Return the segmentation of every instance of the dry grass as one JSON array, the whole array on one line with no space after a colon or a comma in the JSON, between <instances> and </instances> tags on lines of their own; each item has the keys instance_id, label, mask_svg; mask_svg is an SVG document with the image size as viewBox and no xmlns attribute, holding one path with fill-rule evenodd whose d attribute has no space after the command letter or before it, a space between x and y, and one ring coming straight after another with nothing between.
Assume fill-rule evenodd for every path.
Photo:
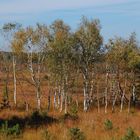
<instances>
[{"instance_id":1,"label":"dry grass","mask_svg":"<svg viewBox=\"0 0 140 140\"><path fill-rule=\"evenodd\" d=\"M127 109L120 113L118 108L115 113L113 113L109 110L107 114L105 114L103 109L102 108L100 113L97 113L97 108L94 108L88 112L84 112L80 111L78 114L79 117L78 121L74 121L70 120L62 121L58 123L54 123L50 125L45 124L37 129L29 128L31 129L27 128L23 131L23 135L18 138L15 139L20 140L45 140L45 138L44 134L47 129L51 136L51 140L68 140L70 139L69 134L69 128L76 127L80 128L84 133L87 139L88 140L111 140L115 137L115 140L120 140L126 131L127 127L132 127L139 136L140 134L140 112L138 109L134 111L132 110L130 114L127 113ZM22 84L24 90L25 88L24 94L18 85L17 94L18 107L14 110L12 109L4 110L0 111L0 119L8 119L12 117L13 116L18 116L19 118L23 118L31 113L32 110L36 108L36 95L34 87L24 82ZM41 102L42 109L46 110L47 106L47 97L48 91L44 85L42 91L42 95ZM113 123L113 129L108 131L104 129L104 122L106 119L110 119ZM61 115L64 115L58 111L54 111L52 108L48 115L55 118L59 119ZM13 87L12 82L9 86L9 91L10 89L9 96L10 105L13 107ZM25 112L25 106L24 102L27 101L30 103L30 111L29 113ZM6 138L4 139L1 135L0 140L9 140ZM0 103L2 100L2 94L0 94ZM79 100L81 100L82 97L80 96ZM4 85L0 85L1 88ZM51 98L51 101L53 101L53 98ZM53 108L53 105L50 107ZM2 93L1 89L0 93ZM11 140L11 138L8 139Z\"/></svg>"},{"instance_id":2,"label":"dry grass","mask_svg":"<svg viewBox=\"0 0 140 140\"><path fill-rule=\"evenodd\" d=\"M99 114L96 109L93 110L85 113L83 112L79 112L79 119L75 121L73 120L69 120L61 121L58 123L54 123L50 125L45 124L37 129L30 128L26 128L24 131L22 136L16 139L23 140L45 140L45 131L48 130L52 140L68 140L70 139L69 132L69 128L76 127L80 128L84 133L87 139L88 140L112 140L113 138L116 140L120 140L123 135L125 134L126 130L128 127L132 127L139 136L140 134L140 114L139 110L132 111L129 115L125 109L122 113L117 112L115 113L111 113L111 111L104 115L104 111L103 108ZM27 114L23 112L7 111L6 112L2 111L0 114L0 117L5 117L4 114L9 117L13 115L17 115L22 117L26 115L28 115ZM111 130L105 130L104 126L104 122L107 118L113 122L113 129ZM52 115L58 118L61 117L59 113L52 112L48 115Z\"/></svg>"}]
</instances>

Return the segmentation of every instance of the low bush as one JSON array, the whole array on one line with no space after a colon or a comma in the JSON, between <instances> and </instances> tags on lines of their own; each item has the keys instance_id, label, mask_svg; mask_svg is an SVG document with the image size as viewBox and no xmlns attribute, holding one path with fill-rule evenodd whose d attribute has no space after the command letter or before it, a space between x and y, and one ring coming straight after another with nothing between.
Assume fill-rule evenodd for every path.
<instances>
[{"instance_id":1,"label":"low bush","mask_svg":"<svg viewBox=\"0 0 140 140\"><path fill-rule=\"evenodd\" d=\"M21 132L19 124L14 125L11 127L8 126L8 121L5 121L2 125L0 132L6 135L12 135L16 136L20 134Z\"/></svg>"},{"instance_id":2,"label":"low bush","mask_svg":"<svg viewBox=\"0 0 140 140\"><path fill-rule=\"evenodd\" d=\"M131 127L130 126L127 130L126 134L123 136L122 140L140 140L139 136L137 135Z\"/></svg>"},{"instance_id":3,"label":"low bush","mask_svg":"<svg viewBox=\"0 0 140 140\"><path fill-rule=\"evenodd\" d=\"M77 128L72 128L69 130L70 134L71 140L85 140L86 139L84 134L80 129L76 127Z\"/></svg>"},{"instance_id":4,"label":"low bush","mask_svg":"<svg viewBox=\"0 0 140 140\"><path fill-rule=\"evenodd\" d=\"M111 120L107 119L106 121L105 119L104 126L106 130L109 130L113 129L113 124Z\"/></svg>"},{"instance_id":5,"label":"low bush","mask_svg":"<svg viewBox=\"0 0 140 140\"><path fill-rule=\"evenodd\" d=\"M71 108L70 109L70 114L74 119L78 119L78 109L76 104L72 104Z\"/></svg>"}]
</instances>

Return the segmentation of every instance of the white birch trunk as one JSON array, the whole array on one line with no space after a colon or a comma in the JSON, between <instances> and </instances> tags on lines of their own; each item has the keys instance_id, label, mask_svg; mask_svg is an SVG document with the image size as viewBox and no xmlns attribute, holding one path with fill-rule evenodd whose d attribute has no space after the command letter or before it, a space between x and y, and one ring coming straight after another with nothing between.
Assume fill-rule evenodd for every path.
<instances>
[{"instance_id":1,"label":"white birch trunk","mask_svg":"<svg viewBox=\"0 0 140 140\"><path fill-rule=\"evenodd\" d=\"M33 68L33 64L32 60L33 62L33 58L32 45L30 48L30 53L28 54L29 68L31 74L31 78L33 82L36 89L36 93L37 103L37 109L40 110L41 108L41 101L40 96L41 92L40 87L40 61L41 57L40 59L40 54L38 54L38 65L37 69L38 68L37 74L38 74L36 78L36 76Z\"/></svg>"},{"instance_id":2,"label":"white birch trunk","mask_svg":"<svg viewBox=\"0 0 140 140\"><path fill-rule=\"evenodd\" d=\"M65 111L64 111L66 115L67 113L67 93L65 96Z\"/></svg>"},{"instance_id":3,"label":"white birch trunk","mask_svg":"<svg viewBox=\"0 0 140 140\"><path fill-rule=\"evenodd\" d=\"M93 100L93 86L94 80L91 81L91 82L90 95L90 101L92 104Z\"/></svg>"},{"instance_id":4,"label":"white birch trunk","mask_svg":"<svg viewBox=\"0 0 140 140\"><path fill-rule=\"evenodd\" d=\"M114 95L115 97L112 104L112 114L115 110L115 105L117 98L117 94Z\"/></svg>"},{"instance_id":5,"label":"white birch trunk","mask_svg":"<svg viewBox=\"0 0 140 140\"><path fill-rule=\"evenodd\" d=\"M56 91L55 89L54 96L54 109L57 109L57 105L56 98Z\"/></svg>"},{"instance_id":6,"label":"white birch trunk","mask_svg":"<svg viewBox=\"0 0 140 140\"><path fill-rule=\"evenodd\" d=\"M135 94L136 88L134 84L133 85L132 91L133 103L134 103L136 99Z\"/></svg>"},{"instance_id":7,"label":"white birch trunk","mask_svg":"<svg viewBox=\"0 0 140 140\"><path fill-rule=\"evenodd\" d=\"M66 75L65 80L66 83L63 85L65 85L64 90L65 94L64 92L65 96L65 114L67 114L67 104L68 106L67 99L68 101L67 96L67 94L68 90L67 92L68 81L68 77Z\"/></svg>"},{"instance_id":8,"label":"white birch trunk","mask_svg":"<svg viewBox=\"0 0 140 140\"><path fill-rule=\"evenodd\" d=\"M122 112L123 108L124 100L126 89L126 78L125 80L123 93L121 100L121 107L120 112Z\"/></svg>"},{"instance_id":9,"label":"white birch trunk","mask_svg":"<svg viewBox=\"0 0 140 140\"><path fill-rule=\"evenodd\" d=\"M107 71L106 76L106 82L105 95L105 113L107 113L108 101L108 79L109 73Z\"/></svg>"},{"instance_id":10,"label":"white birch trunk","mask_svg":"<svg viewBox=\"0 0 140 140\"><path fill-rule=\"evenodd\" d=\"M58 101L57 105L58 103L58 109L60 107L60 103L61 93L61 86L59 86L58 95L58 99L57 103Z\"/></svg>"},{"instance_id":11,"label":"white birch trunk","mask_svg":"<svg viewBox=\"0 0 140 140\"><path fill-rule=\"evenodd\" d=\"M61 113L63 109L64 97L64 86L63 84L61 91L61 102L60 107L60 111Z\"/></svg>"},{"instance_id":12,"label":"white birch trunk","mask_svg":"<svg viewBox=\"0 0 140 140\"><path fill-rule=\"evenodd\" d=\"M129 95L129 99L128 106L128 113L130 113L131 101L131 95Z\"/></svg>"},{"instance_id":13,"label":"white birch trunk","mask_svg":"<svg viewBox=\"0 0 140 140\"><path fill-rule=\"evenodd\" d=\"M29 110L29 105L26 101L25 104L26 108L26 112L30 111Z\"/></svg>"},{"instance_id":14,"label":"white birch trunk","mask_svg":"<svg viewBox=\"0 0 140 140\"><path fill-rule=\"evenodd\" d=\"M40 92L40 87L38 87L37 90L37 109L40 110L41 109L41 105Z\"/></svg>"},{"instance_id":15,"label":"white birch trunk","mask_svg":"<svg viewBox=\"0 0 140 140\"><path fill-rule=\"evenodd\" d=\"M87 92L88 82L86 80L84 87L84 111L86 112L88 109L88 102L87 104L88 100L88 93Z\"/></svg>"}]
</instances>

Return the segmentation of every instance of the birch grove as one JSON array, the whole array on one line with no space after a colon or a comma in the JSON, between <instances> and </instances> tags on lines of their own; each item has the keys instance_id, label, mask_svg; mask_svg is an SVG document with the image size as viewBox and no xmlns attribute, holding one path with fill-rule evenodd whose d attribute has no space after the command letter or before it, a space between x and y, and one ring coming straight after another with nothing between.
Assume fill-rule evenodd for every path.
<instances>
[{"instance_id":1,"label":"birch grove","mask_svg":"<svg viewBox=\"0 0 140 140\"><path fill-rule=\"evenodd\" d=\"M133 33L127 38L116 37L108 41L105 45L101 33L101 26L99 20L95 19L95 20L84 17L74 32L63 20L55 20L50 26L39 24L33 27L22 27L15 24L6 24L1 31L8 37L10 34L10 40L6 40L11 49L9 52L5 52L1 51L2 62L1 63L1 70L4 74L4 87L7 101L8 101L10 84L9 80L12 74L13 86L12 92L14 105L17 106L19 101L19 94L20 90L24 96L25 106L26 111L29 111L29 107L31 103L28 97L32 94L36 104L36 109L40 110L44 108L48 111L52 110L68 114L72 106L76 104L76 107L86 112L95 107L100 114L102 106L105 114L108 112L110 105L112 113L116 111L116 107L119 107L121 113L127 106L129 113L132 106L134 107L139 101L140 78L139 74L140 70L140 52L139 45L136 39L136 35ZM24 87L25 83L32 88L26 89ZM10 101L9 104L13 105ZM46 102L47 106L44 105Z\"/></svg>"}]
</instances>

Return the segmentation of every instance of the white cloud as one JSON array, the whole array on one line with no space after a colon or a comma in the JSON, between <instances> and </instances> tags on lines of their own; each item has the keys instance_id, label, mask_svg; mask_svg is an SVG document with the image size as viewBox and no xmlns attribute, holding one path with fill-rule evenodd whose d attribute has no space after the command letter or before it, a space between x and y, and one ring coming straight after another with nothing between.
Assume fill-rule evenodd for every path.
<instances>
[{"instance_id":1,"label":"white cloud","mask_svg":"<svg viewBox=\"0 0 140 140\"><path fill-rule=\"evenodd\" d=\"M51 10L55 10L62 9L60 10L66 9L81 8L95 6L99 6L111 4L115 4L127 2L131 1L133 0L4 0L2 3L0 0L0 14L20 13L33 13L46 11Z\"/></svg>"}]
</instances>

